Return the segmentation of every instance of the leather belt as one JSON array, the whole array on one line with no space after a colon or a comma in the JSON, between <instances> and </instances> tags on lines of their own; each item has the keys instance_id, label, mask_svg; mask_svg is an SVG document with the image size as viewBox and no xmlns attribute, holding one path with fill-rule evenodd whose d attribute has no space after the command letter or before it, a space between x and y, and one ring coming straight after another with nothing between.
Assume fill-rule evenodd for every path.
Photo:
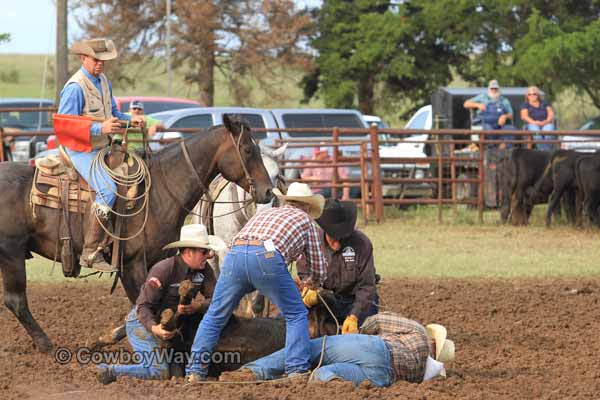
<instances>
[{"instance_id":1,"label":"leather belt","mask_svg":"<svg viewBox=\"0 0 600 400\"><path fill-rule=\"evenodd\" d=\"M259 240L240 239L236 239L233 244L236 245L246 245L259 246L263 246L263 241Z\"/></svg>"}]
</instances>

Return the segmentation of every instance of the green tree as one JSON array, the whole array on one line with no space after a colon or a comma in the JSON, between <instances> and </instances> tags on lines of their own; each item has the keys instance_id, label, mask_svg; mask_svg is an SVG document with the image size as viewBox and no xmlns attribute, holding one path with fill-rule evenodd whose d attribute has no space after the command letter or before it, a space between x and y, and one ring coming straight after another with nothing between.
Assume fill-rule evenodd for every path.
<instances>
[{"instance_id":1,"label":"green tree","mask_svg":"<svg viewBox=\"0 0 600 400\"><path fill-rule=\"evenodd\" d=\"M557 94L571 88L584 92L589 95L596 108L600 108L600 62L596 53L600 45L600 20L584 21L578 26L571 25L563 28L551 19L545 17L536 11L528 19L529 30L522 38L515 43L515 51L521 55L514 66L514 75L532 85L538 85L552 94Z\"/></svg>"},{"instance_id":2,"label":"green tree","mask_svg":"<svg viewBox=\"0 0 600 400\"><path fill-rule=\"evenodd\" d=\"M4 42L6 42L10 41L10 34L8 33L0 33L0 44Z\"/></svg>"},{"instance_id":3,"label":"green tree","mask_svg":"<svg viewBox=\"0 0 600 400\"><path fill-rule=\"evenodd\" d=\"M318 33L310 43L318 52L315 70L303 79L305 101L315 96L323 98L326 105L336 107L357 107L364 113L372 113L384 104L388 107L400 105L403 101L410 100L411 108L429 101L429 96L434 89L452 80L451 66L459 67L468 61L468 32L464 30L460 15L468 10L466 6L450 0L433 1L425 0L398 1L366 0L353 1L337 0L326 0L318 13L317 25ZM450 18L447 14L446 7L456 10ZM459 28L451 30L454 25Z\"/></svg>"}]
</instances>

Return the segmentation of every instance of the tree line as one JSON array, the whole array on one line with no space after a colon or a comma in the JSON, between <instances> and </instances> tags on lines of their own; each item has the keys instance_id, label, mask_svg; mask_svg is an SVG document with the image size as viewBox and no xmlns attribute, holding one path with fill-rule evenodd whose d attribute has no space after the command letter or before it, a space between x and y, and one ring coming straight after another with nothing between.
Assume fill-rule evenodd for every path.
<instances>
[{"instance_id":1,"label":"tree line","mask_svg":"<svg viewBox=\"0 0 600 400\"><path fill-rule=\"evenodd\" d=\"M596 107L600 107L600 63L594 53L600 42L600 1L590 0L324 0L319 8L301 8L293 0L172 0L172 54L174 67L185 67L185 81L197 87L200 101L208 106L213 105L215 73L218 69L225 76L228 88L238 105L249 105L250 93L256 84L275 100L286 95L280 91L280 83L289 78L289 71L296 71L302 75L301 85L305 102L319 97L327 107L356 108L367 114L394 110L407 113L428 102L433 91L457 78L474 85L484 85L489 79L498 79L503 86L535 85L543 88L551 100L567 89L588 94ZM122 54L110 75L122 85L134 84L134 77L125 73L122 65L165 55L165 0L77 0L74 5L85 16L79 21L87 36L112 37Z\"/></svg>"}]
</instances>

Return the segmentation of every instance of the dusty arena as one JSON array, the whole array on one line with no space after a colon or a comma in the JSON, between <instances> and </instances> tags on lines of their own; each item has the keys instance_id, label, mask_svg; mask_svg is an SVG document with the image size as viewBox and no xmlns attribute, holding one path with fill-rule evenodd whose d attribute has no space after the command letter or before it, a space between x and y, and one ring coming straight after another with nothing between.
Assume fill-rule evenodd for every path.
<instances>
[{"instance_id":1,"label":"dusty arena","mask_svg":"<svg viewBox=\"0 0 600 400\"><path fill-rule=\"evenodd\" d=\"M340 399L390 398L425 399L451 399L458 398L481 399L598 399L600 391L600 373L598 366L600 320L598 316L600 293L600 278L579 279L459 280L422 280L386 279L381 286L385 308L424 322L436 321L446 325L457 346L456 361L449 366L448 377L423 384L396 383L391 388L379 389L364 384L356 390L350 383L335 382L304 385L285 383L230 385L208 384L190 386L179 380L156 382L123 378L108 387L96 382L93 366L71 362L63 366L55 360L53 355L42 355L35 350L29 337L6 307L0 307L0 399L122 399L145 398L184 399ZM129 306L122 294L109 296L109 284L87 283L63 283L59 284L31 284L29 288L31 310L57 347L77 348L88 345L125 315Z\"/></svg>"}]
</instances>

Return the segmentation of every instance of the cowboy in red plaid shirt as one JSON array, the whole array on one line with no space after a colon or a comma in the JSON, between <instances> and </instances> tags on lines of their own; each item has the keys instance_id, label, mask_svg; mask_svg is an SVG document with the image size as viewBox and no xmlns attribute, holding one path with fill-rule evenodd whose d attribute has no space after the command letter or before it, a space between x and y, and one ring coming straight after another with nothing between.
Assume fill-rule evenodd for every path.
<instances>
[{"instance_id":1,"label":"cowboy in red plaid shirt","mask_svg":"<svg viewBox=\"0 0 600 400\"><path fill-rule=\"evenodd\" d=\"M204 317L196 334L192 348L192 359L187 368L188 382L194 382L206 379L211 354L218 341L222 330L243 295L257 289L269 298L282 312L286 320L285 372L290 376L309 371L310 343L308 327L307 311L296 285L286 266L303 254L309 267L311 284L318 285L326 278L326 261L322 252L320 238L314 220L321 215L324 203L323 195L313 194L308 185L295 182L290 185L287 195L277 194L284 206L266 210L254 216L234 238L231 249L225 259L208 312Z\"/></svg>"}]
</instances>

